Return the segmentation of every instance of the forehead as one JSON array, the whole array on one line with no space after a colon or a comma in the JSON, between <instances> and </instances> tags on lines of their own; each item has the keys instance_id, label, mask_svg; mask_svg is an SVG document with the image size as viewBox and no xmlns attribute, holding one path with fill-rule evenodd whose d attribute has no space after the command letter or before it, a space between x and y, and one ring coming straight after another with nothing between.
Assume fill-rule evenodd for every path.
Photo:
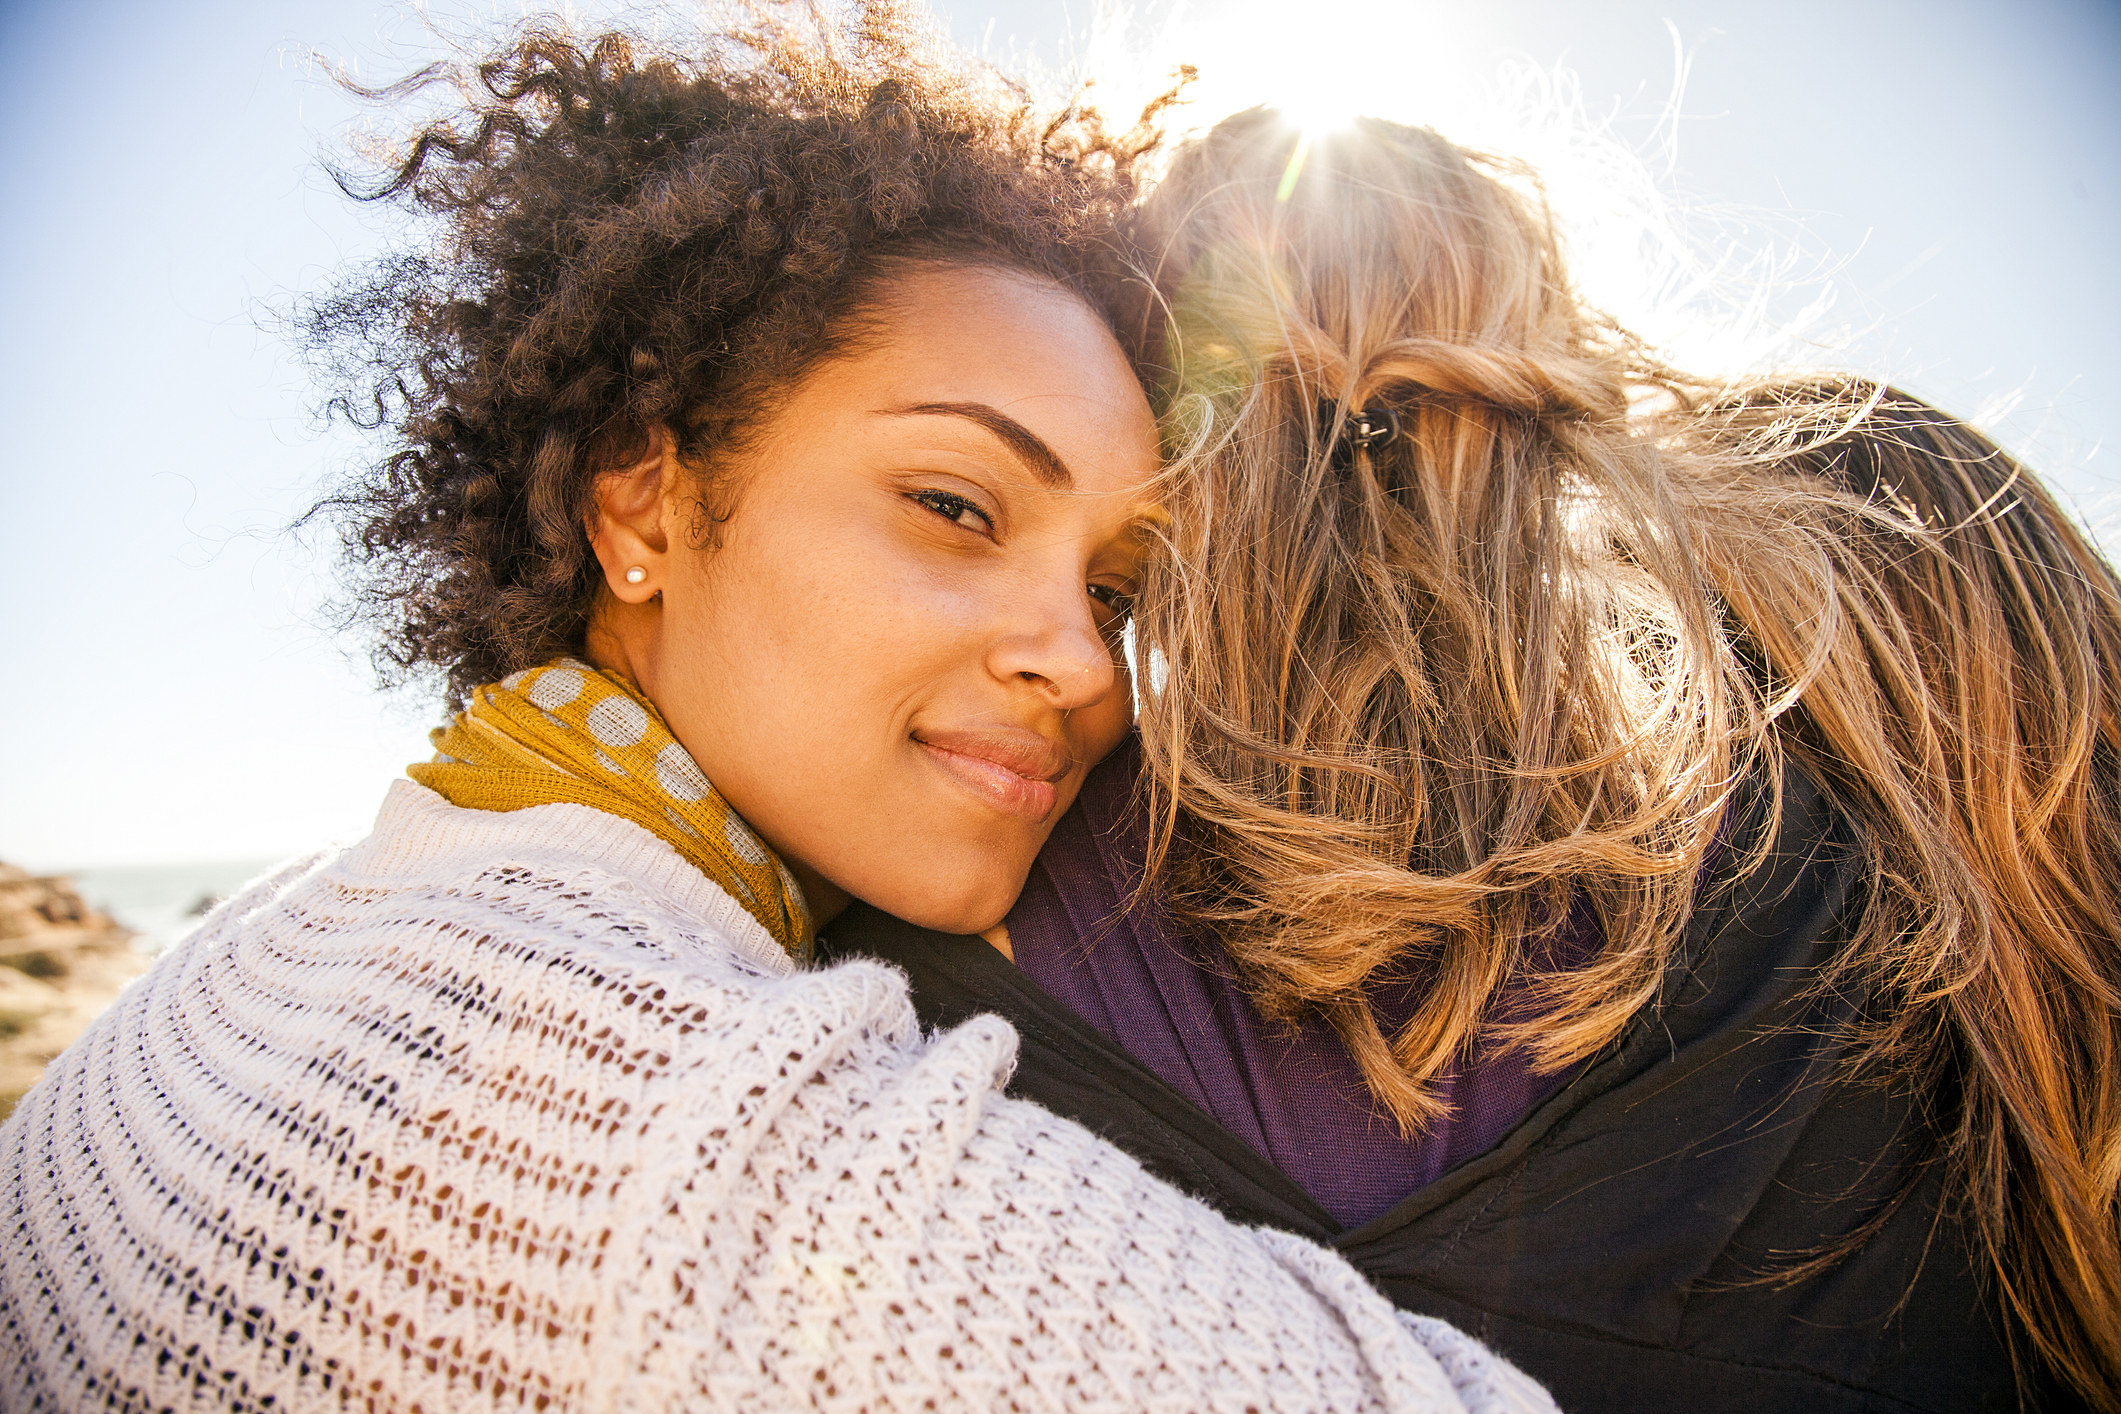
<instances>
[{"instance_id":1,"label":"forehead","mask_svg":"<svg viewBox=\"0 0 2121 1414\"><path fill-rule=\"evenodd\" d=\"M1067 467L1077 491L1118 491L1142 486L1157 470L1155 421L1134 370L1101 318L1077 295L1046 279L993 267L937 266L913 268L888 278L863 316L860 335L846 353L817 370L802 393L848 413L881 414L897 408L937 404L983 405L1006 415L1051 447Z\"/></svg>"}]
</instances>

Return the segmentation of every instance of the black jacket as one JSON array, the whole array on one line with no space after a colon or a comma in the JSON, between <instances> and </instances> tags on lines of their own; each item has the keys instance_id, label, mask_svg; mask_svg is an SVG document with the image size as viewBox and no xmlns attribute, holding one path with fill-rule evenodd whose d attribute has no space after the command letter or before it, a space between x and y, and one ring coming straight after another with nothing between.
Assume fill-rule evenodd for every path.
<instances>
[{"instance_id":1,"label":"black jacket","mask_svg":"<svg viewBox=\"0 0 2121 1414\"><path fill-rule=\"evenodd\" d=\"M1357 1229L1343 1229L1284 1174L976 939L934 934L859 905L831 927L824 958L864 952L904 967L923 1023L940 1028L985 1011L1011 1020L1023 1041L1009 1092L1077 1120L1238 1222L1278 1226L1336 1248L1402 1308L1444 1317L1484 1339L1547 1385L1565 1411L1793 1411L2004 1410L2021 1400L2003 1320L1935 1166L1922 1170L1922 1115L1909 1094L1847 1076L1845 1039L1856 1003L1819 985L1822 966L1846 936L1862 875L1851 827L1807 781L1792 779L1770 861L1737 886L1708 891L1661 997L1608 1050L1494 1147ZM1774 1277L1869 1221L1880 1225L1853 1253L1798 1281ZM2065 1396L2035 1375L2023 1389L2031 1407L2065 1408ZM1763 812L1756 804L1725 857L1740 857Z\"/></svg>"}]
</instances>

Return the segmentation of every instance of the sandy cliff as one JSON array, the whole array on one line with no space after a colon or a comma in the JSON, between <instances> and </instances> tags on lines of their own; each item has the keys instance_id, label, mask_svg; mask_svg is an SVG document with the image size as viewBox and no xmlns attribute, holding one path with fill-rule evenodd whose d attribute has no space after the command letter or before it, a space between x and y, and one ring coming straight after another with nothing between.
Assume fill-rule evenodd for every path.
<instances>
[{"instance_id":1,"label":"sandy cliff","mask_svg":"<svg viewBox=\"0 0 2121 1414\"><path fill-rule=\"evenodd\" d=\"M42 1073L44 1066L73 1040L128 982L146 970L150 961L134 949L132 933L85 904L64 877L34 875L0 863L0 1117L4 1117Z\"/></svg>"}]
</instances>

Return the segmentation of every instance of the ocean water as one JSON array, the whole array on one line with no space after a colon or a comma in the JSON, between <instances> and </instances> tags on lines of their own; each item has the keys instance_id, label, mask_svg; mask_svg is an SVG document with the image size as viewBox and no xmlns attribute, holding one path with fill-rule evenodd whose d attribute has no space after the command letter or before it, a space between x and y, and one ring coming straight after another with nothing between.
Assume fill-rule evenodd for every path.
<instances>
[{"instance_id":1,"label":"ocean water","mask_svg":"<svg viewBox=\"0 0 2121 1414\"><path fill-rule=\"evenodd\" d=\"M278 861L255 859L154 866L98 868L70 871L76 887L85 900L140 935L137 945L143 952L158 953L187 932L213 903L230 895Z\"/></svg>"}]
</instances>

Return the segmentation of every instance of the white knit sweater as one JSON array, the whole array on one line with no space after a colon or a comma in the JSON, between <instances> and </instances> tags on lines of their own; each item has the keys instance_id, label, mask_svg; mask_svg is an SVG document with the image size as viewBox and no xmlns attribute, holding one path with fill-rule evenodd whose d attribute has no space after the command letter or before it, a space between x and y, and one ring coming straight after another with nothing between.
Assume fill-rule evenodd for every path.
<instances>
[{"instance_id":1,"label":"white knit sweater","mask_svg":"<svg viewBox=\"0 0 2121 1414\"><path fill-rule=\"evenodd\" d=\"M0 1406L10 1409L670 1409L1551 1410L1532 1382L1445 1324L1399 1315L1338 1258L1286 1235L1235 1228L1075 1125L997 1093L1014 1059L1014 1033L991 1018L924 1040L896 972L871 963L800 973L731 898L637 826L570 804L500 814L462 810L399 782L361 845L286 868L217 910L58 1060L0 1134Z\"/></svg>"}]
</instances>

